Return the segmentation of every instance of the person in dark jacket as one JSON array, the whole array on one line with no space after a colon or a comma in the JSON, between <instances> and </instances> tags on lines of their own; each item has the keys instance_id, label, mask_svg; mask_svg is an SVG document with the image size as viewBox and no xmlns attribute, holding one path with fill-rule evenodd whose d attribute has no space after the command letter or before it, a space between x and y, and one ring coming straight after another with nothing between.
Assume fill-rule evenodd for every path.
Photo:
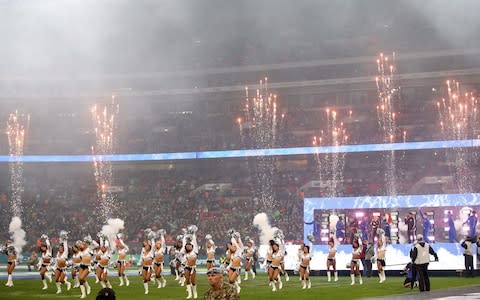
<instances>
[{"instance_id":1,"label":"person in dark jacket","mask_svg":"<svg viewBox=\"0 0 480 300\"><path fill-rule=\"evenodd\" d=\"M410 256L412 261L413 267L413 271L412 278L416 278L417 274L419 279L419 289L421 292L426 291L430 291L430 282L428 272L428 267L430 260L430 255L434 256L436 262L438 261L438 257L436 253L430 245L424 241L423 235L419 234L417 236L417 241L412 248L410 252Z\"/></svg>"}]
</instances>

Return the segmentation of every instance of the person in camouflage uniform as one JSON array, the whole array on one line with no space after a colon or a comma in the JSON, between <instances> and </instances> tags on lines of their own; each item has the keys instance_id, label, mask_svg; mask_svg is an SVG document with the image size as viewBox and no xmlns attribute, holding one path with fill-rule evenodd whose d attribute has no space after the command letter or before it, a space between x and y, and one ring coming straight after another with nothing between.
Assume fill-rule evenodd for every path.
<instances>
[{"instance_id":1,"label":"person in camouflage uniform","mask_svg":"<svg viewBox=\"0 0 480 300\"><path fill-rule=\"evenodd\" d=\"M235 287L227 283L224 283L223 278L223 270L217 267L213 267L207 271L208 281L211 287L205 294L204 299L207 300L236 300L240 299L239 295L238 295Z\"/></svg>"}]
</instances>

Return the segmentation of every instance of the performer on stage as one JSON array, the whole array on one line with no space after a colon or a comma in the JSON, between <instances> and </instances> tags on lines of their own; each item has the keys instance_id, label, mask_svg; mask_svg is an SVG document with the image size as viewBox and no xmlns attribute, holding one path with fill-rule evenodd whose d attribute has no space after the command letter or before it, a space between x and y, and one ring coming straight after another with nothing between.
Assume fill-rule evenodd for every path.
<instances>
[{"instance_id":1,"label":"performer on stage","mask_svg":"<svg viewBox=\"0 0 480 300\"><path fill-rule=\"evenodd\" d=\"M125 273L126 256L129 250L128 246L124 243L123 239L123 235L119 233L118 235L117 233L117 242L118 240L117 248L118 258L117 263L118 277L120 281L119 287L120 286L129 286L129 280Z\"/></svg>"},{"instance_id":2,"label":"performer on stage","mask_svg":"<svg viewBox=\"0 0 480 300\"><path fill-rule=\"evenodd\" d=\"M256 274L253 270L252 266L254 263L254 257L256 250L256 248L253 240L248 237L246 237L246 244L247 246L245 250L245 275L244 280L248 280L248 276L249 272L252 276L252 279L255 279Z\"/></svg>"},{"instance_id":3,"label":"performer on stage","mask_svg":"<svg viewBox=\"0 0 480 300\"><path fill-rule=\"evenodd\" d=\"M3 248L1 252L3 252L7 257L7 283L4 285L8 287L12 287L14 286L13 281L13 270L15 269L17 260L17 252L11 240L7 240L4 249Z\"/></svg>"},{"instance_id":4,"label":"performer on stage","mask_svg":"<svg viewBox=\"0 0 480 300\"><path fill-rule=\"evenodd\" d=\"M207 270L215 266L215 255L216 247L211 235L209 234L207 234L205 238L206 240L206 242L205 247L207 256L206 265Z\"/></svg>"},{"instance_id":5,"label":"performer on stage","mask_svg":"<svg viewBox=\"0 0 480 300\"><path fill-rule=\"evenodd\" d=\"M377 237L378 235L377 244L376 262L377 264L378 273L379 279L380 277L379 283L383 283L386 279L386 277L384 269L386 265L385 261L386 243L386 238L384 230L378 227L377 232Z\"/></svg>"},{"instance_id":6,"label":"performer on stage","mask_svg":"<svg viewBox=\"0 0 480 300\"><path fill-rule=\"evenodd\" d=\"M100 246L99 251L100 249L100 254L97 271L97 276L99 280L102 287L102 288L106 288L106 287L110 288L112 287L108 279L108 267L110 260L111 257L110 244L107 237L102 235L100 238Z\"/></svg>"},{"instance_id":7,"label":"performer on stage","mask_svg":"<svg viewBox=\"0 0 480 300\"><path fill-rule=\"evenodd\" d=\"M196 286L196 267L198 250L198 246L196 238L196 232L198 229L196 225L192 225L188 227L188 233L186 236L186 241L184 249L185 253L185 278L187 286L187 300L192 298L196 299L198 298Z\"/></svg>"},{"instance_id":8,"label":"performer on stage","mask_svg":"<svg viewBox=\"0 0 480 300\"><path fill-rule=\"evenodd\" d=\"M154 252L152 246L154 242L154 237L152 234L151 230L144 230L147 235L147 239L144 240L143 245L141 252L142 275L145 294L149 294L149 290L148 283L150 282L154 257Z\"/></svg>"},{"instance_id":9,"label":"performer on stage","mask_svg":"<svg viewBox=\"0 0 480 300\"><path fill-rule=\"evenodd\" d=\"M230 262L228 268L228 275L229 283L235 286L239 295L241 290L239 277L240 277L241 264L243 249L243 244L240 238L240 233L234 231L231 238L230 249ZM241 250L238 249L241 247Z\"/></svg>"},{"instance_id":10,"label":"performer on stage","mask_svg":"<svg viewBox=\"0 0 480 300\"><path fill-rule=\"evenodd\" d=\"M164 263L164 256L166 251L165 236L164 238L165 232L165 230L161 229L156 233L158 234L156 235L160 237L155 243L154 256L154 264L155 280L158 284L157 288L161 288L166 286L166 281L162 274Z\"/></svg>"},{"instance_id":11,"label":"performer on stage","mask_svg":"<svg viewBox=\"0 0 480 300\"><path fill-rule=\"evenodd\" d=\"M287 253L285 245L284 238L285 238L282 230L278 229L274 232L274 237L275 241L279 244L280 250L281 251L282 251L283 256L282 258L280 271L280 275L285 277L285 281L289 281L289 277L288 274L285 269L285 265L284 260ZM279 277L279 281L281 281L281 277Z\"/></svg>"},{"instance_id":12,"label":"performer on stage","mask_svg":"<svg viewBox=\"0 0 480 300\"><path fill-rule=\"evenodd\" d=\"M360 233L358 233L354 235L352 243L352 258L350 266L351 285L355 285L355 277L359 277L359 284L363 284L362 278L361 274L359 270L361 262L361 254L363 247L362 241L360 235Z\"/></svg>"},{"instance_id":13,"label":"performer on stage","mask_svg":"<svg viewBox=\"0 0 480 300\"><path fill-rule=\"evenodd\" d=\"M283 285L282 284L280 280L279 282L279 276L281 265L282 260L284 256L282 251L280 250L280 246L278 245L276 241L272 240L270 243L272 244L271 263L268 269L269 282L269 286L273 287L272 288L272 291L277 291L276 283L278 282L278 290L282 289Z\"/></svg>"},{"instance_id":14,"label":"performer on stage","mask_svg":"<svg viewBox=\"0 0 480 300\"><path fill-rule=\"evenodd\" d=\"M77 245L73 245L75 246L72 246L72 254L71 263L72 267L71 271L72 279L74 280L74 284L73 288L77 288L81 285L80 284L78 276L77 276L80 270L81 257L80 256L79 250Z\"/></svg>"},{"instance_id":15,"label":"performer on stage","mask_svg":"<svg viewBox=\"0 0 480 300\"><path fill-rule=\"evenodd\" d=\"M336 269L336 256L338 241L335 235L333 235L329 238L328 242L328 246L329 246L326 264L327 279L329 283L331 280L331 271L333 271L334 279L335 282L338 281L338 273Z\"/></svg>"},{"instance_id":16,"label":"performer on stage","mask_svg":"<svg viewBox=\"0 0 480 300\"><path fill-rule=\"evenodd\" d=\"M301 257L301 262L299 271L302 279L302 289L308 288L309 290L311 287L311 282L309 278L310 268L310 262L312 257L310 253L310 248L307 244L302 248L304 249L303 254ZM329 274L328 271L327 269L327 273Z\"/></svg>"},{"instance_id":17,"label":"performer on stage","mask_svg":"<svg viewBox=\"0 0 480 300\"><path fill-rule=\"evenodd\" d=\"M71 287L71 283L65 279L66 275L66 271L68 255L67 236L67 231L60 231L60 245L56 256L55 277L56 284L57 290L56 294L61 294L61 284L65 284L68 292Z\"/></svg>"},{"instance_id":18,"label":"performer on stage","mask_svg":"<svg viewBox=\"0 0 480 300\"><path fill-rule=\"evenodd\" d=\"M50 283L52 280L48 273L52 258L52 254L50 242L48 236L44 234L44 235L41 236L42 243L40 247L41 257L39 264L40 265L39 270L39 271L43 285L43 290L49 289L48 288L47 279L47 277Z\"/></svg>"}]
</instances>

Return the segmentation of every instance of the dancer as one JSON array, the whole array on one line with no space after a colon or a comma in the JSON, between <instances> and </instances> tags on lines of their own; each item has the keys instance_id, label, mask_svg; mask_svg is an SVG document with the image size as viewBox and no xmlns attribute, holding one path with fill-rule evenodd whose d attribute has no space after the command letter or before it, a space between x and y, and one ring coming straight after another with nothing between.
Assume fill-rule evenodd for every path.
<instances>
[{"instance_id":1,"label":"dancer","mask_svg":"<svg viewBox=\"0 0 480 300\"><path fill-rule=\"evenodd\" d=\"M216 247L211 235L209 234L208 233L205 237L206 241L205 247L207 256L206 265L207 270L215 266L215 255Z\"/></svg>"},{"instance_id":2,"label":"dancer","mask_svg":"<svg viewBox=\"0 0 480 300\"><path fill-rule=\"evenodd\" d=\"M79 279L81 295L80 299L86 298L86 296L90 294L91 288L87 280L89 272L89 268L92 262L93 250L89 246L93 243L92 239L90 235L87 235L83 241L77 241L76 245L78 247L81 260L80 267Z\"/></svg>"},{"instance_id":3,"label":"dancer","mask_svg":"<svg viewBox=\"0 0 480 300\"><path fill-rule=\"evenodd\" d=\"M185 274L185 278L187 286L187 300L192 298L196 299L198 298L196 286L196 267L198 250L198 246L197 242L196 237L197 226L191 225L188 229L189 233L186 235L185 248L184 246L185 256L185 263L186 265L184 269Z\"/></svg>"},{"instance_id":4,"label":"dancer","mask_svg":"<svg viewBox=\"0 0 480 300\"><path fill-rule=\"evenodd\" d=\"M269 282L269 286L272 287L272 291L277 291L276 283L278 282L278 290L282 289L282 284L280 280L279 282L279 276L281 265L282 260L284 255L282 251L280 251L280 247L276 241L272 240L270 243L272 246L272 251L271 256L272 260L270 265L268 269Z\"/></svg>"},{"instance_id":5,"label":"dancer","mask_svg":"<svg viewBox=\"0 0 480 300\"><path fill-rule=\"evenodd\" d=\"M356 233L353 238L352 245L352 258L350 266L351 285L355 285L355 277L359 276L359 284L363 284L362 278L361 274L359 270L361 262L361 258L360 260L362 249L362 245L361 235L360 233Z\"/></svg>"},{"instance_id":6,"label":"dancer","mask_svg":"<svg viewBox=\"0 0 480 300\"><path fill-rule=\"evenodd\" d=\"M65 284L67 288L67 292L71 288L71 284L66 278L66 271L68 255L67 235L67 231L60 231L60 245L56 256L55 277L57 291L56 294L61 294L61 284Z\"/></svg>"},{"instance_id":7,"label":"dancer","mask_svg":"<svg viewBox=\"0 0 480 300\"><path fill-rule=\"evenodd\" d=\"M231 239L232 245L235 245L236 249L236 251L235 255L239 257L242 257L245 248L240 236L240 233L233 230L232 236ZM241 283L241 263L238 269L238 271L237 282L239 286ZM239 292L239 288L237 288L238 294Z\"/></svg>"},{"instance_id":8,"label":"dancer","mask_svg":"<svg viewBox=\"0 0 480 300\"><path fill-rule=\"evenodd\" d=\"M100 235L100 244L99 251L100 255L98 265L97 272L96 274L99 280L102 287L103 288L112 288L112 287L108 279L108 267L110 260L111 256L110 245L107 237L102 235L101 237Z\"/></svg>"},{"instance_id":9,"label":"dancer","mask_svg":"<svg viewBox=\"0 0 480 300\"><path fill-rule=\"evenodd\" d=\"M73 245L75 246L72 246L72 254L71 263L72 267L71 271L72 279L74 280L74 284L73 288L77 288L81 285L80 284L78 276L77 276L80 270L81 257L80 256L79 250L77 245Z\"/></svg>"},{"instance_id":10,"label":"dancer","mask_svg":"<svg viewBox=\"0 0 480 300\"><path fill-rule=\"evenodd\" d=\"M311 282L309 278L310 268L311 255L310 254L310 246L306 245L304 245L303 249L303 253L301 257L301 262L299 271L302 279L302 289L308 288L309 290L311 287Z\"/></svg>"},{"instance_id":11,"label":"dancer","mask_svg":"<svg viewBox=\"0 0 480 300\"><path fill-rule=\"evenodd\" d=\"M117 263L118 277L120 281L120 282L119 286L123 286L125 283L125 286L129 286L129 280L125 273L125 269L126 257L127 253L129 250L128 246L124 243L123 239L123 235L119 233L117 236L118 245L117 246L118 258Z\"/></svg>"},{"instance_id":12,"label":"dancer","mask_svg":"<svg viewBox=\"0 0 480 300\"><path fill-rule=\"evenodd\" d=\"M305 245L306 244L302 243L297 251L297 260L296 269L299 275L299 280L302 281L302 277L300 273L300 266L304 250L303 249ZM310 236L312 238L314 237L313 234L309 234L307 237L307 240Z\"/></svg>"},{"instance_id":13,"label":"dancer","mask_svg":"<svg viewBox=\"0 0 480 300\"><path fill-rule=\"evenodd\" d=\"M331 280L331 273L333 270L334 280L336 283L338 280L338 272L336 269L336 257L338 241L333 233L328 241L328 246L329 246L326 264L327 268L327 279L329 283Z\"/></svg>"},{"instance_id":14,"label":"dancer","mask_svg":"<svg viewBox=\"0 0 480 300\"><path fill-rule=\"evenodd\" d=\"M17 256L17 252L11 240L7 240L4 248L1 252L3 252L7 257L7 283L4 285L8 287L12 287L14 286L13 281L13 270L14 270L16 266Z\"/></svg>"},{"instance_id":15,"label":"dancer","mask_svg":"<svg viewBox=\"0 0 480 300\"><path fill-rule=\"evenodd\" d=\"M154 257L154 264L155 280L158 284L157 288L161 288L166 286L166 281L162 274L164 263L164 257L166 250L165 240L164 236L165 234L165 230L161 229L157 232L157 236L161 238L155 242Z\"/></svg>"},{"instance_id":16,"label":"dancer","mask_svg":"<svg viewBox=\"0 0 480 300\"><path fill-rule=\"evenodd\" d=\"M288 274L285 269L285 264L284 260L287 252L286 253L286 248L285 244L284 239L285 238L282 230L278 229L274 232L274 238L279 245L280 249L280 251L282 251L283 256L282 258L280 271L280 275L285 277L285 281L289 281L289 277ZM279 277L279 281L281 281L281 277Z\"/></svg>"},{"instance_id":17,"label":"dancer","mask_svg":"<svg viewBox=\"0 0 480 300\"><path fill-rule=\"evenodd\" d=\"M143 247L141 252L142 274L145 294L149 294L149 289L148 284L151 279L152 268L154 256L152 245L154 242L154 237L152 234L151 230L145 230L145 233L147 233L147 239L143 243Z\"/></svg>"},{"instance_id":18,"label":"dancer","mask_svg":"<svg viewBox=\"0 0 480 300\"><path fill-rule=\"evenodd\" d=\"M246 237L246 244L247 246L245 250L245 275L244 280L248 280L248 276L249 272L252 276L252 279L255 279L256 274L253 270L252 266L254 263L254 257L256 250L256 248L253 240L248 237Z\"/></svg>"},{"instance_id":19,"label":"dancer","mask_svg":"<svg viewBox=\"0 0 480 300\"><path fill-rule=\"evenodd\" d=\"M240 245L236 241L240 238L240 234L236 231L232 237L232 241L230 244L230 262L228 268L228 279L230 284L234 285L237 291L237 294L239 294L241 290L240 283L238 279L240 276L241 263L243 248L241 253L239 250ZM243 244L239 243L243 246Z\"/></svg>"},{"instance_id":20,"label":"dancer","mask_svg":"<svg viewBox=\"0 0 480 300\"><path fill-rule=\"evenodd\" d=\"M386 277L384 269L386 265L385 261L386 245L386 239L384 230L380 228L378 228L376 233L378 237L377 242L377 247L376 260L379 279L379 283L383 283L386 279Z\"/></svg>"},{"instance_id":21,"label":"dancer","mask_svg":"<svg viewBox=\"0 0 480 300\"><path fill-rule=\"evenodd\" d=\"M53 281L47 272L51 263L52 257L51 247L49 239L47 235L43 234L41 237L42 243L40 247L41 254L41 258L39 263L40 267L39 266L39 271L43 285L43 290L49 289L48 288L47 279L48 277L49 282Z\"/></svg>"}]
</instances>

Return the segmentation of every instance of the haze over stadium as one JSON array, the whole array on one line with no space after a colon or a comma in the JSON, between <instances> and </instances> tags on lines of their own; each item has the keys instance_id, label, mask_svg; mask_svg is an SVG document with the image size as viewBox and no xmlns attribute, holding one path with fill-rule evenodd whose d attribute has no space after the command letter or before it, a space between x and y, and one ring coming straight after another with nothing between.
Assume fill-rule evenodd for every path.
<instances>
[{"instance_id":1,"label":"haze over stadium","mask_svg":"<svg viewBox=\"0 0 480 300\"><path fill-rule=\"evenodd\" d=\"M133 264L138 264L146 241L163 241L163 251L171 250L178 241L197 243L199 274L208 255L203 237L216 243L215 262L225 255L225 243L230 242L243 249L249 239L258 247L259 262L268 261L268 241L273 240L286 252L282 267L291 275L297 271L297 250L301 244L311 245L311 274L324 275L330 240L337 241L337 270L349 274L352 249L357 237L375 244L384 237L376 229L385 230L386 275L397 274L409 260L409 250L419 234L438 252L442 264L431 264L430 269L449 275L464 267L462 241L477 238L476 212L480 209L479 151L480 139L479 107L480 73L480 42L477 37L479 3L473 0L441 1L325 1L157 1L30 0L0 2L0 125L0 206L0 247L7 255L0 255L0 280L11 281L11 274L21 273L31 253L48 244L53 246L53 258L62 241L68 240L68 249L89 235L101 246L106 244L115 259L126 244ZM2 273L10 258L13 244L17 269ZM187 283L187 296L194 297L197 293L194 280ZM172 283L174 296L184 298L185 292ZM165 254L165 274L174 255ZM236 289L243 296L250 287L237 284ZM141 293L156 293L146 287ZM475 269L480 262L474 254Z\"/></svg>"}]
</instances>

